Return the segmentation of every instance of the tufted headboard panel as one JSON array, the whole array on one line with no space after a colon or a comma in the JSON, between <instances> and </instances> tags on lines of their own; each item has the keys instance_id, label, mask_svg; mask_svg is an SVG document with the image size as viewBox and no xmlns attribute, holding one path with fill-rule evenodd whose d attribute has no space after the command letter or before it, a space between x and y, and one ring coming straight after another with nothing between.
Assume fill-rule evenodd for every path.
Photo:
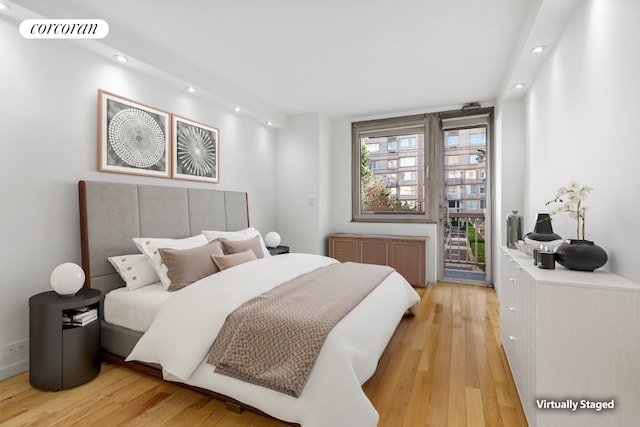
<instances>
[{"instance_id":1,"label":"tufted headboard panel","mask_svg":"<svg viewBox=\"0 0 640 427\"><path fill-rule=\"evenodd\" d=\"M217 230L236 231L249 226L247 194L242 192L131 184L93 181L78 181L80 217L82 264L86 277L85 287L97 288L104 294L124 284L109 262L107 257L139 253L132 240L133 237L181 238L198 234L203 230Z\"/></svg>"}]
</instances>

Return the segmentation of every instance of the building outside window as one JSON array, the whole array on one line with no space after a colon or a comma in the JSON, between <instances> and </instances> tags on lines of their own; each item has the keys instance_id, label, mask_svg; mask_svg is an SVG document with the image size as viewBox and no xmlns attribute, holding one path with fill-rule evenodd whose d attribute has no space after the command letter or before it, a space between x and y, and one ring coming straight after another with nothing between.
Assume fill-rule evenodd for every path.
<instances>
[{"instance_id":1,"label":"building outside window","mask_svg":"<svg viewBox=\"0 0 640 427\"><path fill-rule=\"evenodd\" d=\"M360 196L353 199L353 220L394 222L417 221L427 221L425 190L425 166L427 162L427 146L425 142L425 131L435 116L421 115L352 123L353 138L354 168L360 166L360 176L354 174L354 193ZM374 170L370 165L377 166Z\"/></svg>"},{"instance_id":2,"label":"building outside window","mask_svg":"<svg viewBox=\"0 0 640 427\"><path fill-rule=\"evenodd\" d=\"M444 137L446 142L444 147L445 165L445 184L447 188L446 195L451 209L453 201L457 212L478 212L486 207L486 166L484 156L486 148L486 127L481 127L469 129L458 129L445 131ZM454 157L458 162L451 161ZM451 144L452 139L457 142Z\"/></svg>"},{"instance_id":3,"label":"building outside window","mask_svg":"<svg viewBox=\"0 0 640 427\"><path fill-rule=\"evenodd\" d=\"M414 171L410 172L402 172L401 176L401 180L404 181L415 181L416 179L416 172Z\"/></svg>"},{"instance_id":4,"label":"building outside window","mask_svg":"<svg viewBox=\"0 0 640 427\"><path fill-rule=\"evenodd\" d=\"M469 143L472 144L486 144L486 134L487 133L484 132L480 133L471 133L469 136Z\"/></svg>"},{"instance_id":5,"label":"building outside window","mask_svg":"<svg viewBox=\"0 0 640 427\"><path fill-rule=\"evenodd\" d=\"M415 148L416 146L416 139L415 137L412 137L408 138L401 138L400 141L400 146L402 149L411 148Z\"/></svg>"},{"instance_id":6,"label":"building outside window","mask_svg":"<svg viewBox=\"0 0 640 427\"><path fill-rule=\"evenodd\" d=\"M400 159L400 167L412 167L416 166L417 162L415 157L403 157L401 158Z\"/></svg>"}]
</instances>

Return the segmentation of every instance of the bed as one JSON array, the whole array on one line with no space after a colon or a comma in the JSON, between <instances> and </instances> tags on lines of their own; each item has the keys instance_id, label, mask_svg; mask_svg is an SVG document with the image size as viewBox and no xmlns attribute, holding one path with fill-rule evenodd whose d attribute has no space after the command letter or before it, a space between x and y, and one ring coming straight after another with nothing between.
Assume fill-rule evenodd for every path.
<instances>
[{"instance_id":1,"label":"bed","mask_svg":"<svg viewBox=\"0 0 640 427\"><path fill-rule=\"evenodd\" d=\"M420 299L414 289L397 272L390 272L330 330L319 351L301 392L295 396L215 372L215 367L207 362L211 345L233 311L255 297L279 288L282 284L317 271L336 267L337 261L324 256L294 253L270 257L259 234L251 239L261 241L262 256L201 278L173 292L166 291L165 283L155 282L138 287L120 270L118 262L134 255L143 263L138 244L148 238L184 240L200 237L204 231L214 230L214 235L233 236L240 246L246 242L238 237L244 233L253 236L258 232L249 223L247 194L241 192L89 181L79 181L82 262L86 277L85 286L101 290L103 294L101 341L103 358L180 384L224 401L233 409L245 408L292 424L313 427L346 425L375 426L379 416L362 390L362 384L374 373L379 359L403 315L416 307ZM144 272L134 278L139 281Z\"/></svg>"}]
</instances>

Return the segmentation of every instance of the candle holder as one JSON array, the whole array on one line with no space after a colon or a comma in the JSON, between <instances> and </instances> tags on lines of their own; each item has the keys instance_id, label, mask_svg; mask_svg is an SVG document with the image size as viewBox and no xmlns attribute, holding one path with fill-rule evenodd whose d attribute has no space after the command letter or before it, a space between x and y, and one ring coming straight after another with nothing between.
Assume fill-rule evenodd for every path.
<instances>
[{"instance_id":1,"label":"candle holder","mask_svg":"<svg viewBox=\"0 0 640 427\"><path fill-rule=\"evenodd\" d=\"M544 269L555 269L555 255L553 252L545 251L538 251L538 267Z\"/></svg>"}]
</instances>

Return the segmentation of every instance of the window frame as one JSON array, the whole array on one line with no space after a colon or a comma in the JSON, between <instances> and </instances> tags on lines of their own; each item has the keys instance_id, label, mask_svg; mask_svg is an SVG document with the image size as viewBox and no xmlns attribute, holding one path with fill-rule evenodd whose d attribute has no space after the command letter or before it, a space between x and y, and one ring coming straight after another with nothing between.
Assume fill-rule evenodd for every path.
<instances>
[{"instance_id":1,"label":"window frame","mask_svg":"<svg viewBox=\"0 0 640 427\"><path fill-rule=\"evenodd\" d=\"M438 205L438 200L431 200L431 194L437 194L439 183L430 176L431 165L435 165L436 153L439 139L435 132L438 127L438 114L422 114L420 115L352 122L352 222L421 223L437 223L439 214ZM384 136L400 136L412 133L413 130L424 135L423 183L422 188L425 206L423 212L362 212L360 208L361 200L361 184L360 167L361 139L365 137ZM400 193L396 194L396 200L401 200ZM398 149L401 143L398 139ZM420 163L416 157L416 163Z\"/></svg>"}]
</instances>

